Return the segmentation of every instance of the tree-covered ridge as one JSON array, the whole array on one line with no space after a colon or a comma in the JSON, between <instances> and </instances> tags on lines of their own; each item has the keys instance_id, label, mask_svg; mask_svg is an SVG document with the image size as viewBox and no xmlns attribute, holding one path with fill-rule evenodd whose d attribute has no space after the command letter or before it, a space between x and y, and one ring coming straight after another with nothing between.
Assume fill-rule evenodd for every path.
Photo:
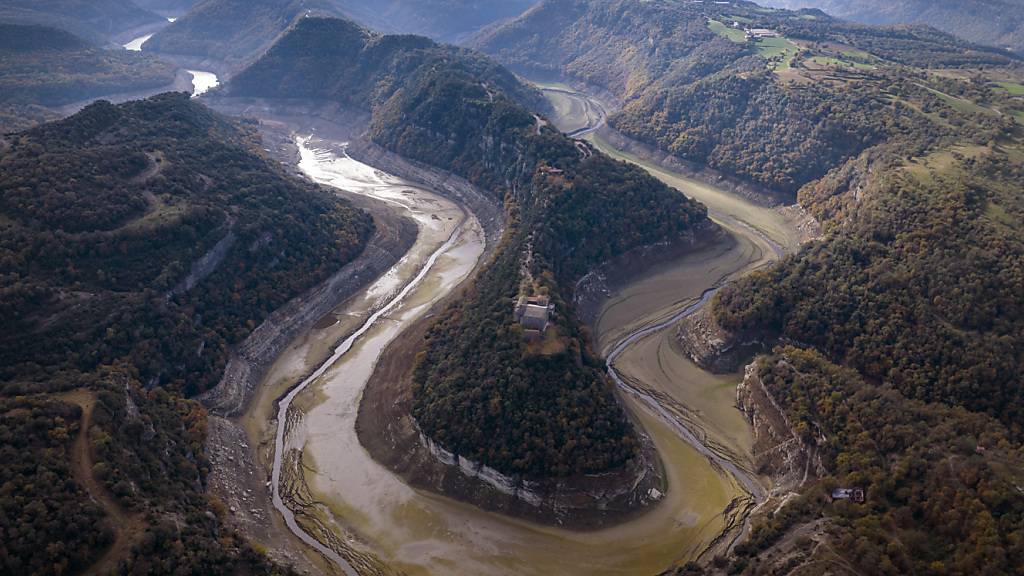
<instances>
[{"instance_id":1,"label":"tree-covered ridge","mask_svg":"<svg viewBox=\"0 0 1024 576\"><path fill-rule=\"evenodd\" d=\"M377 36L347 22L309 18L302 20L264 56L223 88L229 96L300 97L337 102L373 112L370 135L376 143L403 156L454 172L494 195L507 208L510 227L495 255L466 295L440 314L416 367L413 413L425 433L450 449L510 474L546 477L612 469L633 458L638 444L572 310L572 283L589 269L628 250L656 242L690 237L707 222L704 210L639 169L611 159L560 134L522 104L540 99L508 72L479 55L410 36ZM533 279L528 289L542 291L555 301L556 314L545 341L528 346L512 311L523 280L525 265Z\"/></svg>"},{"instance_id":2,"label":"tree-covered ridge","mask_svg":"<svg viewBox=\"0 0 1024 576\"><path fill-rule=\"evenodd\" d=\"M520 136L528 151L550 160L560 174L540 172L522 185L520 201L532 207L513 217L518 226L508 233L494 260L463 297L446 309L431 330L415 368L413 413L424 432L453 452L511 474L542 477L598 472L617 468L636 456L637 441L609 390L601 360L593 352L572 307L572 282L597 264L636 247L695 233L706 217L702 209L666 196L666 188L640 169L597 155L581 161L575 148L558 150L567 140L548 131L541 136ZM513 305L521 292L523 266L529 269L533 290L550 298L556 313L542 343L528 343L513 316Z\"/></svg>"},{"instance_id":3,"label":"tree-covered ridge","mask_svg":"<svg viewBox=\"0 0 1024 576\"><path fill-rule=\"evenodd\" d=\"M216 382L229 349L277 307L335 270L358 253L372 228L367 216L315 188L289 177L255 152L258 148L248 131L224 120L178 93L118 106L99 101L72 118L15 136L0 157L0 208L4 213L0 265L3 275L3 316L6 327L0 347L7 390L44 389L53 367L86 372L130 355L145 379L192 395ZM193 264L219 244L222 260L206 278L197 277Z\"/></svg>"},{"instance_id":4,"label":"tree-covered ridge","mask_svg":"<svg viewBox=\"0 0 1024 576\"><path fill-rule=\"evenodd\" d=\"M770 574L818 566L836 566L872 574L1018 574L1024 561L1024 505L1020 484L1024 475L1024 454L1018 444L1008 441L1006 428L985 415L909 399L893 389L869 384L854 371L837 367L815 352L788 347L759 359L755 366L757 379L789 418L804 445L815 450L828 474L803 489L801 495L755 524L749 541L737 547L735 561L725 563L729 574ZM837 487L863 488L866 502L831 501L828 495ZM815 537L789 538L795 552L766 555L789 534L809 526L825 527L804 532Z\"/></svg>"},{"instance_id":5,"label":"tree-covered ridge","mask_svg":"<svg viewBox=\"0 0 1024 576\"><path fill-rule=\"evenodd\" d=\"M308 17L301 19L260 58L233 78L225 88L225 93L276 98L301 98L336 101L358 108L367 110L383 105L409 86L418 86L428 78L439 78L444 73L467 81L480 83L525 104L539 106L544 102L538 92L525 86L512 74L486 57L471 51L436 43L424 37L408 35L380 35L344 19Z\"/></svg>"},{"instance_id":6,"label":"tree-covered ridge","mask_svg":"<svg viewBox=\"0 0 1024 576\"><path fill-rule=\"evenodd\" d=\"M45 115L45 108L62 105L103 95L168 86L175 81L175 68L153 57L123 50L105 50L94 46L66 31L37 25L0 24L0 131L7 131L31 125L31 113L26 117L25 110L38 110L40 115Z\"/></svg>"},{"instance_id":7,"label":"tree-covered ridge","mask_svg":"<svg viewBox=\"0 0 1024 576\"><path fill-rule=\"evenodd\" d=\"M863 0L769 0L766 4L790 9L811 8L820 9L836 17L868 24L918 24L931 26L976 43L1013 50L1024 54L1024 12L1017 0L978 0L968 3L951 0L901 0L897 1Z\"/></svg>"},{"instance_id":8,"label":"tree-covered ridge","mask_svg":"<svg viewBox=\"0 0 1024 576\"><path fill-rule=\"evenodd\" d=\"M1024 206L1021 195L1024 170L1009 158L1020 153L995 145L976 149L971 157L940 156L912 170L897 170L875 180L840 232L769 270L756 273L733 288L725 290L715 304L718 320L729 329L760 328L815 346L839 362L850 365L869 378L894 385L908 397L963 406L997 416L1020 438L1024 395L1024 311L1020 296L1024 283Z\"/></svg>"},{"instance_id":9,"label":"tree-covered ridge","mask_svg":"<svg viewBox=\"0 0 1024 576\"><path fill-rule=\"evenodd\" d=\"M67 30L92 42L102 44L111 40L114 36L142 26L155 25L166 22L163 18L138 6L130 0L1 0L0 5L0 22L27 25L39 25Z\"/></svg>"},{"instance_id":10,"label":"tree-covered ridge","mask_svg":"<svg viewBox=\"0 0 1024 576\"><path fill-rule=\"evenodd\" d=\"M222 510L205 495L205 411L186 397L208 388L220 380L230 348L246 337L269 313L329 276L358 254L374 228L369 216L316 186L293 177L264 157L254 129L222 118L179 92L116 106L101 100L68 119L8 137L0 156L0 342L0 395L14 413L24 404L36 419L58 414L66 424L52 427L51 437L63 427L71 433L76 422L40 399L38 410L19 397L88 389L97 400L88 440L93 461L92 476L136 524L129 526L133 548L126 571L138 573L266 573L270 564L223 525ZM4 490L0 502L24 528L4 533L11 546L3 561L17 573L55 574L97 557L110 541L93 510L75 511L72 521L57 503L72 497L84 502L79 481L67 475L66 456L53 451L54 465L3 469L15 486L28 482L36 490L31 497ZM6 417L3 422L27 442L36 423ZM48 542L52 562L40 564L38 541ZM83 535L69 540L59 533L64 525L80 527ZM52 459L42 446L25 457ZM37 524L41 533L26 531Z\"/></svg>"},{"instance_id":11,"label":"tree-covered ridge","mask_svg":"<svg viewBox=\"0 0 1024 576\"><path fill-rule=\"evenodd\" d=\"M219 60L234 69L245 65L262 54L295 21L310 14L340 15L340 11L334 6L331 0L205 0L170 25L157 32L145 45L146 50L169 54Z\"/></svg>"}]
</instances>

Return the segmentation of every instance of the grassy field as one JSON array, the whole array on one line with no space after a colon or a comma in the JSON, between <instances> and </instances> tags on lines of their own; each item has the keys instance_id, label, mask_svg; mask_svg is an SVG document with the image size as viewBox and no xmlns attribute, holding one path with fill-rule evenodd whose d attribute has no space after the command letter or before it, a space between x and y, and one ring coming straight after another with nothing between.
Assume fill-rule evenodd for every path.
<instances>
[{"instance_id":1,"label":"grassy field","mask_svg":"<svg viewBox=\"0 0 1024 576\"><path fill-rule=\"evenodd\" d=\"M848 60L827 56L813 56L810 60L817 64L825 66L850 67L855 69L864 70L876 70L876 66L855 61Z\"/></svg>"},{"instance_id":2,"label":"grassy field","mask_svg":"<svg viewBox=\"0 0 1024 576\"><path fill-rule=\"evenodd\" d=\"M737 43L742 43L746 42L746 36L744 31L732 28L718 21L713 20L709 20L708 27L716 34Z\"/></svg>"},{"instance_id":3,"label":"grassy field","mask_svg":"<svg viewBox=\"0 0 1024 576\"><path fill-rule=\"evenodd\" d=\"M997 82L996 85L1001 88L1007 92L1011 95L1016 96L1024 96L1024 85L1018 83L1012 82Z\"/></svg>"},{"instance_id":4,"label":"grassy field","mask_svg":"<svg viewBox=\"0 0 1024 576\"><path fill-rule=\"evenodd\" d=\"M773 69L778 70L790 70L793 59L801 48L785 37L777 37L775 38L764 38L757 41L756 45L761 56L773 62Z\"/></svg>"},{"instance_id":5,"label":"grassy field","mask_svg":"<svg viewBox=\"0 0 1024 576\"><path fill-rule=\"evenodd\" d=\"M999 113L989 108L977 104L968 100L962 99L929 87L922 85L925 89L939 97L958 112L970 114L980 114L995 115Z\"/></svg>"}]
</instances>

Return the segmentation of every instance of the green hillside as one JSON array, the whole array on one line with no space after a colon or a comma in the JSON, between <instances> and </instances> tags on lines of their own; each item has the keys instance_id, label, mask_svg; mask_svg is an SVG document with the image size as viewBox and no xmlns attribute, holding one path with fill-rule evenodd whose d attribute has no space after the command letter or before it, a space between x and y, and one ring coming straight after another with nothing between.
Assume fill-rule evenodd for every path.
<instances>
[{"instance_id":1,"label":"green hillside","mask_svg":"<svg viewBox=\"0 0 1024 576\"><path fill-rule=\"evenodd\" d=\"M177 92L116 106L100 100L70 118L9 137L0 151L0 315L5 329L0 336L0 395L3 399L4 466L0 466L5 491L1 497L3 539L0 572L48 574L82 571L98 558L111 542L110 528L130 531L137 545L124 568L129 573L269 573L270 565L221 522L206 499L205 410L187 397L209 388L220 380L231 347L247 336L269 313L330 275L358 254L374 228L369 216L313 185L289 176L265 158L251 128L226 120ZM81 412L67 404L73 396L81 406L95 398L90 454L96 463L86 477L69 468L67 455ZM94 478L132 522L130 526L111 525L101 508L83 494L82 477ZM32 431L51 426L48 437ZM202 259L217 246L219 257ZM185 529L175 529L175 519L184 519Z\"/></svg>"}]
</instances>

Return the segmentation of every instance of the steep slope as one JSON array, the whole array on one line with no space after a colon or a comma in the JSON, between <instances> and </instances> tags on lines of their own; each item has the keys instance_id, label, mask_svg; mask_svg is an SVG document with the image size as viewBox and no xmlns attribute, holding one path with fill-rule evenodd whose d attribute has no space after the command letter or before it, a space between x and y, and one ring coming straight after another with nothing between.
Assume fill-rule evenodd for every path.
<instances>
[{"instance_id":1,"label":"steep slope","mask_svg":"<svg viewBox=\"0 0 1024 576\"><path fill-rule=\"evenodd\" d=\"M950 0L902 0L898 1L860 0L766 0L765 5L791 9L818 8L836 17L869 24L921 24L931 26L970 41L1024 53L1024 4L1017 0L978 0L967 3Z\"/></svg>"},{"instance_id":2,"label":"steep slope","mask_svg":"<svg viewBox=\"0 0 1024 576\"><path fill-rule=\"evenodd\" d=\"M506 205L509 228L494 257L465 295L438 316L413 376L414 415L424 433L448 449L507 473L541 478L620 468L638 456L638 443L603 374L600 361L592 353L571 305L573 282L589 268L636 247L667 240L686 241L708 225L704 210L637 169L617 162L556 132L518 102L536 102L538 96L501 68L475 54L408 36L377 36L345 21L305 18L260 60L225 86L226 94L239 96L300 97L339 102L374 113L370 133L376 143L399 154L462 175ZM513 312L519 294L545 294L558 310L540 342L528 341Z\"/></svg>"},{"instance_id":3,"label":"steep slope","mask_svg":"<svg viewBox=\"0 0 1024 576\"><path fill-rule=\"evenodd\" d=\"M192 8L188 13L154 35L145 45L146 51L222 61L228 68L240 68L266 50L296 19L311 14L339 15L340 13L329 0L203 0Z\"/></svg>"},{"instance_id":4,"label":"steep slope","mask_svg":"<svg viewBox=\"0 0 1024 576\"><path fill-rule=\"evenodd\" d=\"M218 116L178 92L117 106L98 101L71 118L10 136L0 152L0 320L0 393L5 411L3 434L17 434L32 425L32 419L7 417L40 403L39 417L64 418L49 430L49 445L27 438L20 445L45 466L25 466L25 458L5 459L3 477L19 485L34 485L30 502L6 493L0 499L5 515L35 529L4 539L4 572L20 573L80 571L97 558L111 540L93 505L68 509L60 504L67 499L87 501L68 472L62 447L78 417L60 416L68 409L44 400L62 391L90 388L98 393L89 434L94 478L124 509L145 520L145 531L131 536L136 543L123 569L138 573L270 573L268 562L225 527L205 493L205 411L188 397L218 382L231 347L243 339L272 311L329 276L359 253L374 228L369 216L315 186L292 177L261 156L261 146L250 129Z\"/></svg>"},{"instance_id":5,"label":"steep slope","mask_svg":"<svg viewBox=\"0 0 1024 576\"><path fill-rule=\"evenodd\" d=\"M165 23L164 19L151 12L141 8L129 0L1 0L0 5L0 22L23 24L34 24L59 28L70 31L93 42L102 43L109 41L115 36L137 28Z\"/></svg>"},{"instance_id":6,"label":"steep slope","mask_svg":"<svg viewBox=\"0 0 1024 576\"><path fill-rule=\"evenodd\" d=\"M756 576L777 574L852 573L891 575L956 573L1014 574L1024 562L1024 550L1019 543L1020 527L1024 519L1024 501L1019 490L1024 477L1024 450L1008 441L1007 429L986 416L910 399L896 391L872 385L851 370L839 368L814 352L788 347L757 360L748 369L740 394L743 403L750 393L769 394L795 433L789 442L813 454L823 476L804 491L753 523L750 540L737 547L734 561L716 563L706 570L682 569L677 574L738 574ZM867 502L832 497L834 489L860 489Z\"/></svg>"},{"instance_id":7,"label":"steep slope","mask_svg":"<svg viewBox=\"0 0 1024 576\"><path fill-rule=\"evenodd\" d=\"M103 95L169 86L175 81L175 70L170 65L150 56L121 50L105 50L97 48L63 30L31 25L24 26L0 24L0 131L10 131L31 125L34 117L48 117L48 108Z\"/></svg>"},{"instance_id":8,"label":"steep slope","mask_svg":"<svg viewBox=\"0 0 1024 576\"><path fill-rule=\"evenodd\" d=\"M445 42L457 42L493 24L518 15L534 4L533 0L486 1L470 0L387 0L383 2L366 0L334 0L338 7L350 18L370 28L387 33L408 33L426 36Z\"/></svg>"}]
</instances>

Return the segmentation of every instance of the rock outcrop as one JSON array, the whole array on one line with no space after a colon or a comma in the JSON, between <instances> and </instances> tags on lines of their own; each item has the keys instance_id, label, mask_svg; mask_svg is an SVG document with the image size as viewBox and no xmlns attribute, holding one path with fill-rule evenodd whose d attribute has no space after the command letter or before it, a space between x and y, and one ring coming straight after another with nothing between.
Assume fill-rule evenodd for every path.
<instances>
[{"instance_id":1,"label":"rock outcrop","mask_svg":"<svg viewBox=\"0 0 1024 576\"><path fill-rule=\"evenodd\" d=\"M750 422L754 436L753 456L757 472L772 477L772 495L784 494L797 489L810 479L826 475L815 447L806 443L795 433L790 421L759 376L759 364L764 361L763 357L746 366L743 381L737 388L737 406Z\"/></svg>"},{"instance_id":2,"label":"rock outcrop","mask_svg":"<svg viewBox=\"0 0 1024 576\"><path fill-rule=\"evenodd\" d=\"M770 339L755 333L735 333L722 328L714 317L712 306L708 305L703 307L700 311L684 319L677 329L676 338L683 350L695 364L707 370L717 373L729 373L737 371L745 360L749 359L754 354L768 349L771 343Z\"/></svg>"}]
</instances>

